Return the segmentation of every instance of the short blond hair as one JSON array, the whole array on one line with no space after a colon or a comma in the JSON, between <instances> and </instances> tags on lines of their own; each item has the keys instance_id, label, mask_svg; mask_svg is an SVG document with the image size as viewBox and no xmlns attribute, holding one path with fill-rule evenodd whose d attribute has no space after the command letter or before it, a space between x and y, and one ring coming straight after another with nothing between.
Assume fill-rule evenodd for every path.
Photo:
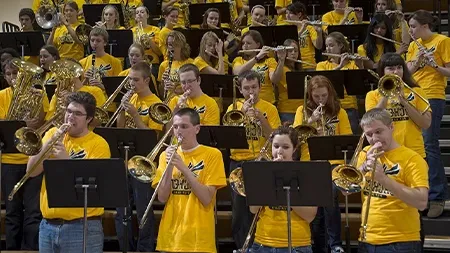
<instances>
[{"instance_id":1,"label":"short blond hair","mask_svg":"<svg viewBox=\"0 0 450 253\"><path fill-rule=\"evenodd\" d=\"M363 128L368 125L377 120L382 122L383 124L387 126L391 126L393 122L391 117L388 111L384 109L378 108L373 108L365 113L362 118L360 124L361 128Z\"/></svg>"}]
</instances>

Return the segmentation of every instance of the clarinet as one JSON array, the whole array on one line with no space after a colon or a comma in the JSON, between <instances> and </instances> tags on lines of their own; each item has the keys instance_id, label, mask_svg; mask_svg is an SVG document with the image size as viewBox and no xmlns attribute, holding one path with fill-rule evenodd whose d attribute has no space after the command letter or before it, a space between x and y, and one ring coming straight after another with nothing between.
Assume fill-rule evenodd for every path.
<instances>
[{"instance_id":1,"label":"clarinet","mask_svg":"<svg viewBox=\"0 0 450 253\"><path fill-rule=\"evenodd\" d=\"M96 52L95 49L92 53L92 63L91 61L92 69L92 78L95 79L96 73L95 63L96 61Z\"/></svg>"},{"instance_id":2,"label":"clarinet","mask_svg":"<svg viewBox=\"0 0 450 253\"><path fill-rule=\"evenodd\" d=\"M168 66L167 70L169 77L169 81L170 79L170 74L173 61L174 55L174 54L173 50L169 50L168 53ZM164 97L165 99L167 95L167 91L165 87L164 88Z\"/></svg>"}]
</instances>

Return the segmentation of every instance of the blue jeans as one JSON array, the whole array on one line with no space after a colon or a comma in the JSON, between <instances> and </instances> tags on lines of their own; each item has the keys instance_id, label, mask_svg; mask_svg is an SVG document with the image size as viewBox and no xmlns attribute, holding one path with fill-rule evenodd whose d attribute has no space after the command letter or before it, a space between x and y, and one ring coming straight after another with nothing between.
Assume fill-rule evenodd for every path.
<instances>
[{"instance_id":1,"label":"blue jeans","mask_svg":"<svg viewBox=\"0 0 450 253\"><path fill-rule=\"evenodd\" d=\"M261 245L263 244L254 243L249 251L249 252L262 253L289 253L289 251L287 247L285 248L275 248L267 246ZM313 253L311 246L304 246L300 247L292 247L292 252L297 253Z\"/></svg>"},{"instance_id":2,"label":"blue jeans","mask_svg":"<svg viewBox=\"0 0 450 253\"><path fill-rule=\"evenodd\" d=\"M352 132L354 134L360 133L361 131L359 123L359 115L358 110L353 108L345 109L345 110L348 116L349 121L351 126Z\"/></svg>"},{"instance_id":3,"label":"blue jeans","mask_svg":"<svg viewBox=\"0 0 450 253\"><path fill-rule=\"evenodd\" d=\"M39 253L81 253L83 250L83 219L82 219L61 225L50 224L46 219L43 219L40 224L39 239ZM101 220L87 220L87 231L86 252L91 253L103 253L103 249L104 235Z\"/></svg>"},{"instance_id":4,"label":"blue jeans","mask_svg":"<svg viewBox=\"0 0 450 253\"><path fill-rule=\"evenodd\" d=\"M317 213L315 219L311 223L312 237L314 242L313 247L315 253L322 253L329 252L327 244L327 240L330 248L332 249L339 246L342 246L341 233L341 215L338 196L339 196L339 190L333 185L333 189L332 193L333 199L333 207L318 207ZM326 236L328 233L328 239Z\"/></svg>"},{"instance_id":5,"label":"blue jeans","mask_svg":"<svg viewBox=\"0 0 450 253\"><path fill-rule=\"evenodd\" d=\"M426 130L422 132L424 140L425 145L426 157L429 168L428 172L429 180L429 201L445 201L447 196L447 181L444 168L443 163L441 159L441 154L439 145L440 129L445 106L445 100L439 99L429 99L432 111L432 115L431 126Z\"/></svg>"},{"instance_id":6,"label":"blue jeans","mask_svg":"<svg viewBox=\"0 0 450 253\"><path fill-rule=\"evenodd\" d=\"M401 242L382 245L373 245L366 243L364 243L360 242L358 249L358 253L417 253L421 252L421 244L418 240L417 242Z\"/></svg>"},{"instance_id":7,"label":"blue jeans","mask_svg":"<svg viewBox=\"0 0 450 253\"><path fill-rule=\"evenodd\" d=\"M231 191L232 195L232 231L233 239L238 249L242 248L248 233L251 224L254 216L250 211L248 205L247 207L246 198L239 195L233 191ZM242 161L238 161L230 160L230 172L237 168L242 166ZM251 240L249 245L251 244L252 240Z\"/></svg>"},{"instance_id":8,"label":"blue jeans","mask_svg":"<svg viewBox=\"0 0 450 253\"><path fill-rule=\"evenodd\" d=\"M293 124L294 122L295 117L295 113L279 113L279 115L282 125L285 122L290 122L290 124Z\"/></svg>"},{"instance_id":9,"label":"blue jeans","mask_svg":"<svg viewBox=\"0 0 450 253\"><path fill-rule=\"evenodd\" d=\"M38 241L39 227L42 217L40 210L40 192L42 180L42 175L33 178L29 178L21 188L14 196L12 201L7 200L7 197L12 190L15 184L25 175L27 164L2 164L1 177L1 193L5 201L6 213L5 219L6 243L6 250L38 250L39 240Z\"/></svg>"},{"instance_id":10,"label":"blue jeans","mask_svg":"<svg viewBox=\"0 0 450 253\"><path fill-rule=\"evenodd\" d=\"M128 242L127 251L153 252L155 249L155 216L152 208L148 215L147 221L143 228L144 229L139 229L137 243L135 239L132 218L128 222L128 229L127 234ZM154 189L148 184L143 183L128 175L129 199L130 206L133 207L133 202L136 206L137 218L138 223L140 222L154 191ZM124 208L116 208L117 212L115 218L115 225L119 244L121 251L123 248L123 220ZM127 208L128 217L132 217L132 208Z\"/></svg>"}]
</instances>

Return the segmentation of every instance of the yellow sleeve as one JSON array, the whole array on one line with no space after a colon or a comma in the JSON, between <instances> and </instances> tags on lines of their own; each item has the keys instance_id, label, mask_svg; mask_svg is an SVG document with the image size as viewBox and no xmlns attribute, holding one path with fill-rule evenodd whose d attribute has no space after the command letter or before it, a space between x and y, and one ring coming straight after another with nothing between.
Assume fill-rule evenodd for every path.
<instances>
[{"instance_id":1,"label":"yellow sleeve","mask_svg":"<svg viewBox=\"0 0 450 253\"><path fill-rule=\"evenodd\" d=\"M377 90L373 90L375 91L371 91L366 94L365 103L365 110L368 111L371 109L375 108L378 103L378 101L376 97Z\"/></svg>"},{"instance_id":2,"label":"yellow sleeve","mask_svg":"<svg viewBox=\"0 0 450 253\"><path fill-rule=\"evenodd\" d=\"M86 57L80 60L79 62L85 72L90 66L91 68L92 60L90 61L87 59L92 56L87 56L89 57Z\"/></svg>"},{"instance_id":3,"label":"yellow sleeve","mask_svg":"<svg viewBox=\"0 0 450 253\"><path fill-rule=\"evenodd\" d=\"M238 10L243 8L243 1L241 0L235 0L236 6L236 7Z\"/></svg>"},{"instance_id":4,"label":"yellow sleeve","mask_svg":"<svg viewBox=\"0 0 450 253\"><path fill-rule=\"evenodd\" d=\"M278 111L274 105L270 104L267 110L267 118L270 125L272 129L275 129L281 126L281 122Z\"/></svg>"},{"instance_id":5,"label":"yellow sleeve","mask_svg":"<svg viewBox=\"0 0 450 253\"><path fill-rule=\"evenodd\" d=\"M450 63L450 53L448 49L450 48L450 40L447 36L437 47L439 57L442 58L444 64Z\"/></svg>"},{"instance_id":6,"label":"yellow sleeve","mask_svg":"<svg viewBox=\"0 0 450 253\"><path fill-rule=\"evenodd\" d=\"M303 106L299 106L296 111L294 120L293 127L295 127L302 124L303 112Z\"/></svg>"},{"instance_id":7,"label":"yellow sleeve","mask_svg":"<svg viewBox=\"0 0 450 253\"><path fill-rule=\"evenodd\" d=\"M316 71L322 70L320 71L328 70L327 67L327 61L321 61L323 62L319 62L316 66Z\"/></svg>"},{"instance_id":8,"label":"yellow sleeve","mask_svg":"<svg viewBox=\"0 0 450 253\"><path fill-rule=\"evenodd\" d=\"M55 133L57 129L56 127L53 127L47 131L44 135L42 139L42 143L45 144L48 142Z\"/></svg>"},{"instance_id":9,"label":"yellow sleeve","mask_svg":"<svg viewBox=\"0 0 450 253\"><path fill-rule=\"evenodd\" d=\"M203 125L220 125L220 111L218 107L217 102L213 99L209 97L208 96L207 109L203 118L202 126Z\"/></svg>"},{"instance_id":10,"label":"yellow sleeve","mask_svg":"<svg viewBox=\"0 0 450 253\"><path fill-rule=\"evenodd\" d=\"M358 46L357 51L359 55L366 57L367 55L366 51L364 47L364 44L360 44L362 45Z\"/></svg>"},{"instance_id":11,"label":"yellow sleeve","mask_svg":"<svg viewBox=\"0 0 450 253\"><path fill-rule=\"evenodd\" d=\"M318 36L317 32L312 26L308 26L308 30L310 35L310 37L312 41L316 41L317 40L317 36Z\"/></svg>"},{"instance_id":12,"label":"yellow sleeve","mask_svg":"<svg viewBox=\"0 0 450 253\"><path fill-rule=\"evenodd\" d=\"M157 29L154 29L154 38L153 36L154 40L154 41L158 48L160 48L161 43L160 36L160 29L156 27L155 28Z\"/></svg>"},{"instance_id":13,"label":"yellow sleeve","mask_svg":"<svg viewBox=\"0 0 450 253\"><path fill-rule=\"evenodd\" d=\"M408 48L408 50L406 54L406 62L412 61L416 59L417 52L416 51L416 46L414 42L411 42Z\"/></svg>"},{"instance_id":14,"label":"yellow sleeve","mask_svg":"<svg viewBox=\"0 0 450 253\"><path fill-rule=\"evenodd\" d=\"M285 7L285 1L283 0L276 0L275 3L275 8L281 8Z\"/></svg>"},{"instance_id":15,"label":"yellow sleeve","mask_svg":"<svg viewBox=\"0 0 450 253\"><path fill-rule=\"evenodd\" d=\"M98 89L93 89L91 90L91 94L95 97L96 101L96 106L99 107L105 103L107 99L105 93L100 88L96 87L94 87Z\"/></svg>"},{"instance_id":16,"label":"yellow sleeve","mask_svg":"<svg viewBox=\"0 0 450 253\"><path fill-rule=\"evenodd\" d=\"M113 71L112 76L117 76L121 73L123 69L121 61L115 57L113 57L112 65L112 69Z\"/></svg>"},{"instance_id":17,"label":"yellow sleeve","mask_svg":"<svg viewBox=\"0 0 450 253\"><path fill-rule=\"evenodd\" d=\"M93 145L92 149L89 155L89 159L104 159L111 158L111 155L109 146L107 142L102 137L98 136L98 138L94 140L96 141L95 145Z\"/></svg>"},{"instance_id":18,"label":"yellow sleeve","mask_svg":"<svg viewBox=\"0 0 450 253\"><path fill-rule=\"evenodd\" d=\"M176 96L171 99L170 100L168 104L169 108L173 111L177 104L178 100L178 96Z\"/></svg>"},{"instance_id":19,"label":"yellow sleeve","mask_svg":"<svg viewBox=\"0 0 450 253\"><path fill-rule=\"evenodd\" d=\"M124 70L119 73L118 76L127 76L127 70L129 69L125 70Z\"/></svg>"},{"instance_id":20,"label":"yellow sleeve","mask_svg":"<svg viewBox=\"0 0 450 253\"><path fill-rule=\"evenodd\" d=\"M48 111L46 115L45 120L49 120L54 114L56 110L56 107L57 99L55 95L53 95L49 105Z\"/></svg>"},{"instance_id":21,"label":"yellow sleeve","mask_svg":"<svg viewBox=\"0 0 450 253\"><path fill-rule=\"evenodd\" d=\"M206 176L204 184L208 186L214 186L218 189L222 188L227 185L223 160L222 154L219 150L215 149L211 149L211 152L210 161L208 161L208 172Z\"/></svg>"},{"instance_id":22,"label":"yellow sleeve","mask_svg":"<svg viewBox=\"0 0 450 253\"><path fill-rule=\"evenodd\" d=\"M339 123L339 135L348 135L352 134L352 132L348 116L345 110L341 108L338 115Z\"/></svg>"},{"instance_id":23,"label":"yellow sleeve","mask_svg":"<svg viewBox=\"0 0 450 253\"><path fill-rule=\"evenodd\" d=\"M200 72L205 68L209 66L200 56L199 56L194 59L194 63L193 64L197 66Z\"/></svg>"},{"instance_id":24,"label":"yellow sleeve","mask_svg":"<svg viewBox=\"0 0 450 253\"><path fill-rule=\"evenodd\" d=\"M275 71L276 67L277 67L277 63L275 59L271 57L267 59L267 63L269 70L269 72L273 71L271 72Z\"/></svg>"},{"instance_id":25,"label":"yellow sleeve","mask_svg":"<svg viewBox=\"0 0 450 253\"><path fill-rule=\"evenodd\" d=\"M162 77L168 65L168 62L167 61L163 61L160 66L159 68L158 77L157 79L160 83L162 79Z\"/></svg>"},{"instance_id":26,"label":"yellow sleeve","mask_svg":"<svg viewBox=\"0 0 450 253\"><path fill-rule=\"evenodd\" d=\"M322 17L322 22L328 25L321 26L323 27L322 28L325 33L326 31L327 33L327 29L329 25L334 25L334 21L332 17L331 12L329 12L325 14Z\"/></svg>"},{"instance_id":27,"label":"yellow sleeve","mask_svg":"<svg viewBox=\"0 0 450 253\"><path fill-rule=\"evenodd\" d=\"M406 186L413 188L422 187L429 188L428 173L428 166L426 162L419 154L415 153L410 159L408 162L404 172Z\"/></svg>"},{"instance_id":28,"label":"yellow sleeve","mask_svg":"<svg viewBox=\"0 0 450 253\"><path fill-rule=\"evenodd\" d=\"M244 64L244 61L242 57L237 57L233 60L232 65L233 68L238 67Z\"/></svg>"},{"instance_id":29,"label":"yellow sleeve","mask_svg":"<svg viewBox=\"0 0 450 253\"><path fill-rule=\"evenodd\" d=\"M151 187L156 188L157 185L161 179L163 173L166 168L166 151L162 152L159 158L158 168L157 169L155 174L155 178L153 179Z\"/></svg>"}]
</instances>

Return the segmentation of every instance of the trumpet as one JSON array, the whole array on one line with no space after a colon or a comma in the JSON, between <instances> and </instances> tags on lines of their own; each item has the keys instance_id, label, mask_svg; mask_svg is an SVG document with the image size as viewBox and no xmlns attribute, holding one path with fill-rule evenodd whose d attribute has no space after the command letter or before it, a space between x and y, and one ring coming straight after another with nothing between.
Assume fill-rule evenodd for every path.
<instances>
[{"instance_id":1,"label":"trumpet","mask_svg":"<svg viewBox=\"0 0 450 253\"><path fill-rule=\"evenodd\" d=\"M389 42L391 42L398 45L402 45L403 44L399 42L391 39L389 39L380 35L376 34L372 32L370 34L373 36Z\"/></svg>"},{"instance_id":2,"label":"trumpet","mask_svg":"<svg viewBox=\"0 0 450 253\"><path fill-rule=\"evenodd\" d=\"M142 229L147 221L147 218L152 206L157 194L162 181L166 175L167 169L171 164L172 162L177 149L181 146L183 139L184 138L180 136L178 137L172 137L171 143L173 143L176 138L177 142L175 145L176 148L174 152L169 159L167 163L166 168L163 173L160 180L157 185L152 196L150 201L147 207L139 225L139 228ZM170 133L173 128L173 125L167 132L161 140L160 142L164 143L165 139L169 136ZM156 154L160 152L156 152L156 150L157 146L155 146L154 150ZM160 149L162 145L158 147ZM156 174L156 169L155 172Z\"/></svg>"},{"instance_id":3,"label":"trumpet","mask_svg":"<svg viewBox=\"0 0 450 253\"><path fill-rule=\"evenodd\" d=\"M14 187L10 194L9 195L7 200L12 201L14 196L25 183L29 178L31 175L43 161L49 157L52 151L53 147L58 141L65 136L65 135L69 130L72 125L69 123L65 123L58 129L62 130L59 132L57 131L51 139L52 140L48 143L47 147L41 157L36 162L26 173Z\"/></svg>"},{"instance_id":4,"label":"trumpet","mask_svg":"<svg viewBox=\"0 0 450 253\"><path fill-rule=\"evenodd\" d=\"M296 59L288 57L286 57L286 61L287 60L303 64L312 66L316 67L316 64L311 63Z\"/></svg>"},{"instance_id":5,"label":"trumpet","mask_svg":"<svg viewBox=\"0 0 450 253\"><path fill-rule=\"evenodd\" d=\"M269 50L276 52L282 50L291 50L295 48L291 46L280 46L278 47L268 47ZM250 53L258 53L263 50L262 48L260 49L254 49L240 50L237 52L242 54Z\"/></svg>"},{"instance_id":6,"label":"trumpet","mask_svg":"<svg viewBox=\"0 0 450 253\"><path fill-rule=\"evenodd\" d=\"M122 102L120 105L111 117L109 121L106 123L105 127L112 127L113 123L117 120L121 112L125 110ZM125 101L129 101L134 94L135 92L134 88L135 89L134 85L131 85L131 84L127 87L129 88L127 92L124 95L122 99ZM131 116L127 115L126 114L125 122L125 126L128 128L136 128L136 126L134 120Z\"/></svg>"},{"instance_id":7,"label":"trumpet","mask_svg":"<svg viewBox=\"0 0 450 253\"><path fill-rule=\"evenodd\" d=\"M233 80L233 101L232 108L229 112L225 113L222 119L223 123L223 125L228 126L239 126L245 123L246 116L242 111L237 109L236 88L238 80L236 76Z\"/></svg>"},{"instance_id":8,"label":"trumpet","mask_svg":"<svg viewBox=\"0 0 450 253\"><path fill-rule=\"evenodd\" d=\"M306 122L308 122L307 115L307 89L309 82L309 81L312 77L308 75L307 75L304 80L304 100L303 111L302 124L297 126L294 128L298 134L299 143L306 143L306 142L309 137L317 135L318 133L317 129L315 128L311 125Z\"/></svg>"},{"instance_id":9,"label":"trumpet","mask_svg":"<svg viewBox=\"0 0 450 253\"><path fill-rule=\"evenodd\" d=\"M139 24L137 28L136 29L136 42L140 44L145 48L143 49L150 49L151 47L151 40L154 36L154 33L150 34L145 33L142 22L139 22Z\"/></svg>"},{"instance_id":10,"label":"trumpet","mask_svg":"<svg viewBox=\"0 0 450 253\"><path fill-rule=\"evenodd\" d=\"M101 107L97 107L95 113L95 119L99 121L102 124L107 124L110 119L107 109L113 102L115 98L116 98L123 88L124 87L128 90L129 90L133 89L132 85L131 85L129 76L127 76L105 102Z\"/></svg>"},{"instance_id":11,"label":"trumpet","mask_svg":"<svg viewBox=\"0 0 450 253\"><path fill-rule=\"evenodd\" d=\"M348 58L352 60L361 60L366 61L371 60L367 57L356 54L348 54ZM340 57L338 58L342 57L343 54L326 53L322 53L322 55L332 57Z\"/></svg>"},{"instance_id":12,"label":"trumpet","mask_svg":"<svg viewBox=\"0 0 450 253\"><path fill-rule=\"evenodd\" d=\"M327 26L328 24L319 20L310 21L308 20L285 20L285 22L295 24L299 24L303 25L303 24L315 26Z\"/></svg>"}]
</instances>

